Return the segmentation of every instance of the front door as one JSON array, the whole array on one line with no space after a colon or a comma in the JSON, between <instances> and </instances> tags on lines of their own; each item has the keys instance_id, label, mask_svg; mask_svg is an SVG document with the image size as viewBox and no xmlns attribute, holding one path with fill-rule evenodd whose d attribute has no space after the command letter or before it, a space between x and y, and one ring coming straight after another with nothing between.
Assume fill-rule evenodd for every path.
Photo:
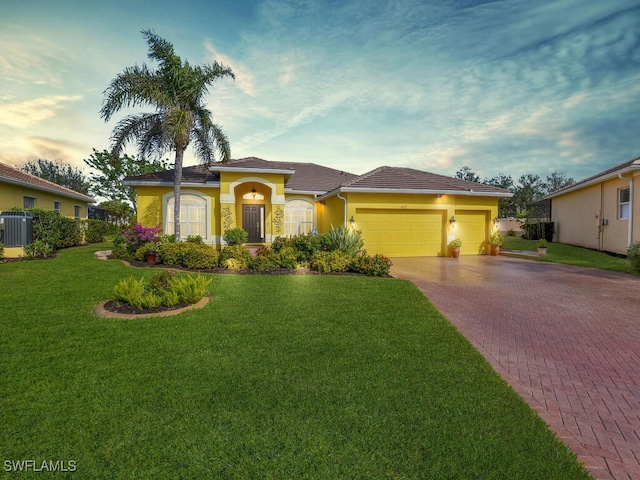
<instances>
[{"instance_id":1,"label":"front door","mask_svg":"<svg viewBox=\"0 0 640 480\"><path fill-rule=\"evenodd\" d=\"M248 232L248 243L259 243L264 242L265 237L264 230L264 205L243 205L243 229Z\"/></svg>"}]
</instances>

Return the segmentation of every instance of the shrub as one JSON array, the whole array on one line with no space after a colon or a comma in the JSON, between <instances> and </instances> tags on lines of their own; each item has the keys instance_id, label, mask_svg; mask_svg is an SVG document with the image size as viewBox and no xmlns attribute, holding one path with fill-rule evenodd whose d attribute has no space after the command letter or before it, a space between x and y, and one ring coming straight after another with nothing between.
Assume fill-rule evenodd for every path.
<instances>
[{"instance_id":1,"label":"shrub","mask_svg":"<svg viewBox=\"0 0 640 480\"><path fill-rule=\"evenodd\" d=\"M27 210L32 214L33 241L41 241L48 245L54 251L63 248L80 245L82 240L82 231L80 221L62 216L58 212L35 208Z\"/></svg>"},{"instance_id":2,"label":"shrub","mask_svg":"<svg viewBox=\"0 0 640 480\"><path fill-rule=\"evenodd\" d=\"M41 240L35 240L29 245L24 246L25 257L30 259L37 258L46 258L50 256L54 253L54 248L47 243Z\"/></svg>"},{"instance_id":3,"label":"shrub","mask_svg":"<svg viewBox=\"0 0 640 480\"><path fill-rule=\"evenodd\" d=\"M296 251L293 247L285 247L278 252L274 254L276 262L279 266L284 268L293 269L297 268L298 264L298 257Z\"/></svg>"},{"instance_id":4,"label":"shrub","mask_svg":"<svg viewBox=\"0 0 640 480\"><path fill-rule=\"evenodd\" d=\"M640 242L633 242L629 247L627 253L627 257L634 271L640 273Z\"/></svg>"},{"instance_id":5,"label":"shrub","mask_svg":"<svg viewBox=\"0 0 640 480\"><path fill-rule=\"evenodd\" d=\"M381 254L370 256L364 249L361 254L356 257L352 265L352 269L356 272L370 276L388 276L392 265L391 259Z\"/></svg>"},{"instance_id":6,"label":"shrub","mask_svg":"<svg viewBox=\"0 0 640 480\"><path fill-rule=\"evenodd\" d=\"M292 237L277 237L272 241L271 248L273 251L278 252L285 247L294 247L296 237L294 236Z\"/></svg>"},{"instance_id":7,"label":"shrub","mask_svg":"<svg viewBox=\"0 0 640 480\"><path fill-rule=\"evenodd\" d=\"M218 251L214 248L208 245L193 243L185 243L181 245L182 253L182 260L181 264L185 267L191 269L212 269L218 267L219 256Z\"/></svg>"},{"instance_id":8,"label":"shrub","mask_svg":"<svg viewBox=\"0 0 640 480\"><path fill-rule=\"evenodd\" d=\"M151 228L143 227L139 223L124 231L114 239L114 246L124 248L127 252L129 257L134 257L138 248L151 242L155 243L158 241L160 229L152 227Z\"/></svg>"},{"instance_id":9,"label":"shrub","mask_svg":"<svg viewBox=\"0 0 640 480\"><path fill-rule=\"evenodd\" d=\"M516 235L516 233L514 229L509 229L507 233L507 237L508 236L512 237Z\"/></svg>"},{"instance_id":10,"label":"shrub","mask_svg":"<svg viewBox=\"0 0 640 480\"><path fill-rule=\"evenodd\" d=\"M353 261L353 256L337 249L332 251L324 252L318 252L315 256L311 264L311 269L321 273L340 272L345 272L349 270Z\"/></svg>"},{"instance_id":11,"label":"shrub","mask_svg":"<svg viewBox=\"0 0 640 480\"><path fill-rule=\"evenodd\" d=\"M490 237L489 243L493 246L498 247L504 246L503 245L505 240L503 235L502 235L500 231L495 231Z\"/></svg>"},{"instance_id":12,"label":"shrub","mask_svg":"<svg viewBox=\"0 0 640 480\"><path fill-rule=\"evenodd\" d=\"M184 262L184 251L181 247L182 243L161 243L158 248L157 252L158 256L158 261L163 264L168 265L182 265Z\"/></svg>"},{"instance_id":13,"label":"shrub","mask_svg":"<svg viewBox=\"0 0 640 480\"><path fill-rule=\"evenodd\" d=\"M317 252L328 250L330 242L327 234L307 234L298 236L292 238L293 247L295 248L298 261L303 262L311 261Z\"/></svg>"},{"instance_id":14,"label":"shrub","mask_svg":"<svg viewBox=\"0 0 640 480\"><path fill-rule=\"evenodd\" d=\"M228 258L223 261L221 261L221 263L222 267L226 268L226 269L235 271L240 270L247 267L245 266L247 265L242 266L244 265L238 260L234 258Z\"/></svg>"},{"instance_id":15,"label":"shrub","mask_svg":"<svg viewBox=\"0 0 640 480\"><path fill-rule=\"evenodd\" d=\"M186 241L187 243L191 243L200 245L204 244L202 236L198 235L189 235L188 237L187 235Z\"/></svg>"},{"instance_id":16,"label":"shrub","mask_svg":"<svg viewBox=\"0 0 640 480\"><path fill-rule=\"evenodd\" d=\"M252 269L259 272L266 272L272 269L279 267L276 257L277 253L273 252L273 253L266 255L258 255L254 258L252 260L249 266Z\"/></svg>"},{"instance_id":17,"label":"shrub","mask_svg":"<svg viewBox=\"0 0 640 480\"><path fill-rule=\"evenodd\" d=\"M100 243L104 241L106 236L109 232L110 226L106 221L95 219L88 219L85 224L85 241L88 243Z\"/></svg>"},{"instance_id":18,"label":"shrub","mask_svg":"<svg viewBox=\"0 0 640 480\"><path fill-rule=\"evenodd\" d=\"M330 231L326 234L329 250L337 250L353 256L363 248L364 244L361 231L357 230L353 230L345 226L340 226L336 228L332 225Z\"/></svg>"},{"instance_id":19,"label":"shrub","mask_svg":"<svg viewBox=\"0 0 640 480\"><path fill-rule=\"evenodd\" d=\"M234 266L238 266L238 268L231 268L235 270L247 268L253 259L250 252L246 248L244 245L237 244L239 245L230 245L223 247L220 253L219 260L220 265L226 268L226 261L231 259L235 260Z\"/></svg>"},{"instance_id":20,"label":"shrub","mask_svg":"<svg viewBox=\"0 0 640 480\"><path fill-rule=\"evenodd\" d=\"M241 228L231 228L233 229L226 230L223 237L227 244L231 246L245 244L248 240L248 232Z\"/></svg>"},{"instance_id":21,"label":"shrub","mask_svg":"<svg viewBox=\"0 0 640 480\"><path fill-rule=\"evenodd\" d=\"M4 258L4 246L1 242L0 244L0 260L3 260Z\"/></svg>"},{"instance_id":22,"label":"shrub","mask_svg":"<svg viewBox=\"0 0 640 480\"><path fill-rule=\"evenodd\" d=\"M211 280L200 275L196 276L189 275L177 276L165 270L156 274L147 282L143 279L137 280L132 277L122 280L114 286L114 298L116 302L122 301L139 310L151 309L161 306L172 307L179 304L192 304L198 302L207 292Z\"/></svg>"}]
</instances>

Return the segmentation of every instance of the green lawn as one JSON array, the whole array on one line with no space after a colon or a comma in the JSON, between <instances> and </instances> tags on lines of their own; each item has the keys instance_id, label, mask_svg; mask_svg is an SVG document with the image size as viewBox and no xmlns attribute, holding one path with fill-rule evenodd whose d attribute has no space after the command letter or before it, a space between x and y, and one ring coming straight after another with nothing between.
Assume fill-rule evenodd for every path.
<instances>
[{"instance_id":1,"label":"green lawn","mask_svg":"<svg viewBox=\"0 0 640 480\"><path fill-rule=\"evenodd\" d=\"M539 260L581 266L598 268L602 269L636 274L627 259L599 251L553 242L549 242L547 250L547 255L539 258ZM514 237L506 236L505 241L504 248L512 250L537 251L536 240L525 240L519 237Z\"/></svg>"},{"instance_id":2,"label":"green lawn","mask_svg":"<svg viewBox=\"0 0 640 480\"><path fill-rule=\"evenodd\" d=\"M101 245L62 250L54 260L0 264L0 449L4 471L9 460L75 461L74 478L161 478L298 479L378 478L583 479L590 476L529 407L498 377L475 349L447 322L412 284L401 280L345 276L293 275L289 276L215 275L210 289L214 299L205 308L171 317L131 320L100 319L91 313L95 304L108 298L116 281L129 275L151 275L152 269L132 269L117 261L94 261L92 253ZM33 478L61 477L65 474L32 473Z\"/></svg>"}]
</instances>

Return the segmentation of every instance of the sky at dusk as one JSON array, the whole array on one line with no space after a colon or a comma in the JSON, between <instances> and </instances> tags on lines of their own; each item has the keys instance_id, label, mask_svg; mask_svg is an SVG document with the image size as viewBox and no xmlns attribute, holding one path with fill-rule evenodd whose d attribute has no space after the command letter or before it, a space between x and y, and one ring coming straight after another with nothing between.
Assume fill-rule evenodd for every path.
<instances>
[{"instance_id":1,"label":"sky at dusk","mask_svg":"<svg viewBox=\"0 0 640 480\"><path fill-rule=\"evenodd\" d=\"M124 112L106 123L99 116L104 91L112 79L127 67L143 63L156 67L147 57L147 44L139 31L150 28L174 45L176 54L193 64L217 61L231 67L237 78L217 81L210 90L207 106L230 139L232 158L255 156L269 160L311 162L360 174L382 165L410 167L451 176L464 165L484 178L503 173L517 177L530 172L544 177L557 169L578 180L640 155L640 2L636 0L499 0L495 1L263 0L155 1L118 0L0 0L0 162L16 165L40 158L63 161L82 168L94 149L108 149L111 131ZM193 165L198 162L188 149L184 165Z\"/></svg>"}]
</instances>

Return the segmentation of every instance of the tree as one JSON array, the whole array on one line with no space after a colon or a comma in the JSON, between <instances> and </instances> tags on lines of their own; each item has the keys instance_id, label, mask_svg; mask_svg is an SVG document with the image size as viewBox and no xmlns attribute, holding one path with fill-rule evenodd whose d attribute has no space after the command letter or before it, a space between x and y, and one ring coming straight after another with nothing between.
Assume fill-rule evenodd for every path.
<instances>
[{"instance_id":1,"label":"tree","mask_svg":"<svg viewBox=\"0 0 640 480\"><path fill-rule=\"evenodd\" d=\"M73 167L59 159L54 162L44 159L38 159L37 162L31 160L19 168L25 172L52 182L88 196L90 188L90 184L83 171L77 167Z\"/></svg>"},{"instance_id":2,"label":"tree","mask_svg":"<svg viewBox=\"0 0 640 480\"><path fill-rule=\"evenodd\" d=\"M533 204L543 198L545 191L545 186L538 175L532 174L521 175L518 185L514 188L514 203L518 213L522 213L530 210L533 208Z\"/></svg>"},{"instance_id":3,"label":"tree","mask_svg":"<svg viewBox=\"0 0 640 480\"><path fill-rule=\"evenodd\" d=\"M545 195L550 194L560 189L571 185L575 183L575 181L572 177L568 177L564 172L560 171L555 171L546 177L545 190Z\"/></svg>"},{"instance_id":4,"label":"tree","mask_svg":"<svg viewBox=\"0 0 640 480\"><path fill-rule=\"evenodd\" d=\"M456 172L454 176L456 178L463 180L475 182L480 182L479 176L474 173L471 168L467 166L464 166Z\"/></svg>"},{"instance_id":5,"label":"tree","mask_svg":"<svg viewBox=\"0 0 640 480\"><path fill-rule=\"evenodd\" d=\"M137 195L135 188L122 184L125 177L164 171L171 167L169 160L154 159L154 160L139 159L126 154L122 156L114 156L106 150L99 152L94 148L92 154L89 159L84 159L84 163L99 173L90 173L90 188L94 195L104 197L109 201L119 203L126 202L132 204L134 212L137 212Z\"/></svg>"},{"instance_id":6,"label":"tree","mask_svg":"<svg viewBox=\"0 0 640 480\"><path fill-rule=\"evenodd\" d=\"M230 147L228 139L219 126L213 123L211 111L205 108L205 97L211 84L216 80L227 76L235 78L231 69L215 62L209 65L192 66L175 54L173 45L155 34L151 29L142 32L149 46L148 58L159 62L159 67L154 71L146 65L129 67L113 79L105 91L101 117L106 121L123 108L134 107L151 107L156 110L152 113L130 114L116 124L111 137L112 154L118 157L126 144L135 141L141 157L161 156L168 150L175 151L174 173L174 231L176 238L180 238L180 191L184 153L189 144L193 142L196 157L204 164L213 163L217 152L224 163L230 159Z\"/></svg>"},{"instance_id":7,"label":"tree","mask_svg":"<svg viewBox=\"0 0 640 480\"><path fill-rule=\"evenodd\" d=\"M497 176L490 178L485 178L481 183L492 186L506 189L513 193L515 189L513 179L510 175L506 175L500 172ZM517 211L513 197L507 198L500 197L498 201L498 217L512 217L516 215Z\"/></svg>"},{"instance_id":8,"label":"tree","mask_svg":"<svg viewBox=\"0 0 640 480\"><path fill-rule=\"evenodd\" d=\"M109 200L99 204L98 207L104 210L107 216L108 221L119 226L126 224L135 213L129 204L122 201L114 200Z\"/></svg>"}]
</instances>

